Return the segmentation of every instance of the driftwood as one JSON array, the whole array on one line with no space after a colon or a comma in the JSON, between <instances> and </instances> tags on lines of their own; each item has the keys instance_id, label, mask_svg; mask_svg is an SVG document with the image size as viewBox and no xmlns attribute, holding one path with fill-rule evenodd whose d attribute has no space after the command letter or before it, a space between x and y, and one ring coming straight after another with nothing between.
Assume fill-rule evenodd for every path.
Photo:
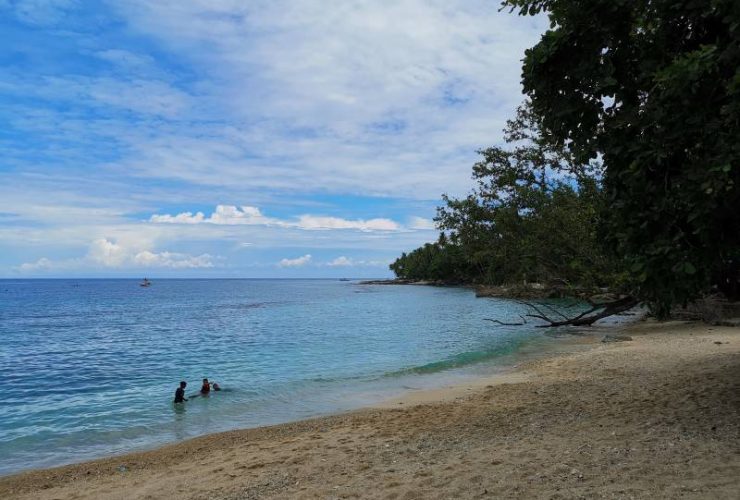
<instances>
[{"instance_id":1,"label":"driftwood","mask_svg":"<svg viewBox=\"0 0 740 500\"><path fill-rule=\"evenodd\" d=\"M622 313L634 307L639 304L638 300L631 296L627 296L613 301L602 303L591 303L591 308L573 317L568 317L551 306L544 304L537 304L521 301L519 302L534 310L534 313L526 314L525 316L542 320L548 323L544 325L536 325L540 327L577 326L590 326L598 320L614 315ZM546 309L558 315L561 319L553 319L542 309Z\"/></svg>"},{"instance_id":2,"label":"driftwood","mask_svg":"<svg viewBox=\"0 0 740 500\"><path fill-rule=\"evenodd\" d=\"M628 296L616 300L602 303L589 302L591 308L574 316L569 317L561 311L550 305L545 303L535 303L518 300L518 302L530 308L533 312L524 315L520 315L522 322L513 323L503 322L499 320L488 318L484 319L504 326L521 326L528 323L526 318L535 318L546 322L547 324L535 325L540 328L544 328L564 326L590 326L597 321L607 317L625 312L639 304L639 301L633 297Z\"/></svg>"}]
</instances>

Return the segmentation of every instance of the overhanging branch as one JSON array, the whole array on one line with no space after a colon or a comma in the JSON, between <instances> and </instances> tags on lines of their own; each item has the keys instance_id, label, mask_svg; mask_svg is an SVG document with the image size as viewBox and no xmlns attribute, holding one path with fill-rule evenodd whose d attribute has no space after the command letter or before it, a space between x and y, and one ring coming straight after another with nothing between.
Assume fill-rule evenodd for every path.
<instances>
[{"instance_id":1,"label":"overhanging branch","mask_svg":"<svg viewBox=\"0 0 740 500\"><path fill-rule=\"evenodd\" d=\"M548 304L517 301L535 311L524 316L539 319L548 323L543 325L536 325L540 328L548 327L571 326L590 326L597 321L604 318L624 312L634 307L639 304L638 300L631 296L627 296L616 300L597 304L593 303L591 308L579 314L572 317L568 317L564 314ZM544 310L548 310L558 315L561 319L554 319Z\"/></svg>"}]
</instances>

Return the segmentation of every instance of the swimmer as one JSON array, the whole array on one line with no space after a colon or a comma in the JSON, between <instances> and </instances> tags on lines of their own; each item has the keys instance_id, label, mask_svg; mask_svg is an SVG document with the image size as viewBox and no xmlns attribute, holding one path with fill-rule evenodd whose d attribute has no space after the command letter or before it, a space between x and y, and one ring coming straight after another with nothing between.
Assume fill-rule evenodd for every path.
<instances>
[{"instance_id":1,"label":"swimmer","mask_svg":"<svg viewBox=\"0 0 740 500\"><path fill-rule=\"evenodd\" d=\"M181 403L189 400L184 395L185 386L186 387L187 386L187 382L183 381L181 381L179 386L176 390L175 394L174 403Z\"/></svg>"},{"instance_id":2,"label":"swimmer","mask_svg":"<svg viewBox=\"0 0 740 500\"><path fill-rule=\"evenodd\" d=\"M204 377L202 386L200 390L200 393L205 395L209 393L210 391L210 384L207 378L205 378Z\"/></svg>"}]
</instances>

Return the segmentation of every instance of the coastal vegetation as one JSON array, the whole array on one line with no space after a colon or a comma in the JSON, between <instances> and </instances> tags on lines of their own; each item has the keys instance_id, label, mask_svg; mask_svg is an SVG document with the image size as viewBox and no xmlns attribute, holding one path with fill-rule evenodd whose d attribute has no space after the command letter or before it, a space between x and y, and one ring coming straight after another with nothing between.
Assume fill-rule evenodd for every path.
<instances>
[{"instance_id":1,"label":"coastal vegetation","mask_svg":"<svg viewBox=\"0 0 740 500\"><path fill-rule=\"evenodd\" d=\"M436 219L441 233L439 240L402 256L390 266L398 277L492 284L525 282L562 283L574 288L603 288L646 304L657 317L666 318L675 306L689 303L709 293L720 292L732 299L740 299L740 8L734 0L588 0L507 0L502 4L521 15L548 14L551 27L525 55L522 78L527 101L505 130L506 146L481 150L482 160L472 168L477 187L465 199L444 198Z\"/></svg>"},{"instance_id":2,"label":"coastal vegetation","mask_svg":"<svg viewBox=\"0 0 740 500\"><path fill-rule=\"evenodd\" d=\"M601 182L602 165L598 162L574 163L563 147L554 147L541 134L530 106L526 102L518 111L516 118L508 122L504 140L513 147L491 147L480 151L481 160L473 166L473 177L477 185L467 197L460 199L443 196L444 206L439 206L436 221L442 232L437 242L431 243L401 256L390 267L401 278L498 285L523 282L556 283L590 289L612 285L620 281L619 263L603 244L598 231L606 197Z\"/></svg>"}]
</instances>

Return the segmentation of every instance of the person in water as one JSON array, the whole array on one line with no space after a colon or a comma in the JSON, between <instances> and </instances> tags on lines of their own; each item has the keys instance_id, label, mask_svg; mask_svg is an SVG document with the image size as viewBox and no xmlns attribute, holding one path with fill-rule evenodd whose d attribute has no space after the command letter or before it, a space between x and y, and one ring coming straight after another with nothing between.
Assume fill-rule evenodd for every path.
<instances>
[{"instance_id":1,"label":"person in water","mask_svg":"<svg viewBox=\"0 0 740 500\"><path fill-rule=\"evenodd\" d=\"M214 382L213 384L212 382L212 389L215 391L220 391L221 389L218 383Z\"/></svg>"},{"instance_id":2,"label":"person in water","mask_svg":"<svg viewBox=\"0 0 740 500\"><path fill-rule=\"evenodd\" d=\"M179 386L176 390L175 394L174 403L181 403L189 400L185 397L185 396L184 392L187 385L187 382L183 381L181 381Z\"/></svg>"},{"instance_id":3,"label":"person in water","mask_svg":"<svg viewBox=\"0 0 740 500\"><path fill-rule=\"evenodd\" d=\"M209 393L210 391L210 384L207 378L204 378L200 393L205 395Z\"/></svg>"}]
</instances>

